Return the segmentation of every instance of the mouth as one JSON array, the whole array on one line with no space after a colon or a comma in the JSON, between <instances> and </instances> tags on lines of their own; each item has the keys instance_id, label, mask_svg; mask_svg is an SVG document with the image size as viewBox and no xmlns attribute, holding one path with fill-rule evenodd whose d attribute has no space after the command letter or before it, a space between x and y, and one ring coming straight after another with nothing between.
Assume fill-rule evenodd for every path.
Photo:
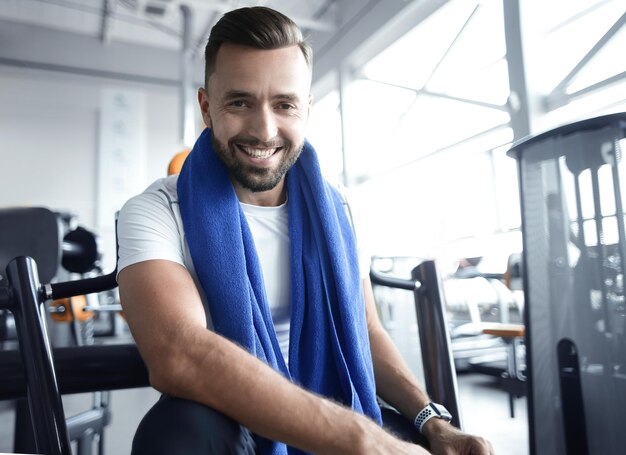
<instances>
[{"instance_id":1,"label":"mouth","mask_svg":"<svg viewBox=\"0 0 626 455\"><path fill-rule=\"evenodd\" d=\"M274 147L270 148L264 147L256 147L240 144L235 144L237 149L252 158L256 160L267 160L275 154L283 149L283 147Z\"/></svg>"}]
</instances>

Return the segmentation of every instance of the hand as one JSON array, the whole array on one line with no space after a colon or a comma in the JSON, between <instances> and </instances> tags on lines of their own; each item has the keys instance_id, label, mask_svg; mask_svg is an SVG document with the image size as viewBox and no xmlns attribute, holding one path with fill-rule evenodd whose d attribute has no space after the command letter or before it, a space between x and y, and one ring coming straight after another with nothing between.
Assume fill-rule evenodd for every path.
<instances>
[{"instance_id":1,"label":"hand","mask_svg":"<svg viewBox=\"0 0 626 455\"><path fill-rule=\"evenodd\" d=\"M430 452L418 445L400 440L372 421L360 415L354 422L356 425L351 428L357 433L347 432L345 435L346 439L334 441L340 444L326 450L320 450L316 452L322 455L344 455L348 454L355 455L428 455Z\"/></svg>"},{"instance_id":2,"label":"hand","mask_svg":"<svg viewBox=\"0 0 626 455\"><path fill-rule=\"evenodd\" d=\"M451 425L438 419L430 419L425 428L430 445L431 452L435 455L494 455L495 453L489 441L481 437L468 434L463 432Z\"/></svg>"},{"instance_id":3,"label":"hand","mask_svg":"<svg viewBox=\"0 0 626 455\"><path fill-rule=\"evenodd\" d=\"M370 447L366 447L363 451L358 452L369 455L377 454L382 455L387 455L391 454L396 455L428 455L430 452L420 446L413 443L403 441L397 438L386 431L381 429L382 434L376 435L372 438Z\"/></svg>"}]
</instances>

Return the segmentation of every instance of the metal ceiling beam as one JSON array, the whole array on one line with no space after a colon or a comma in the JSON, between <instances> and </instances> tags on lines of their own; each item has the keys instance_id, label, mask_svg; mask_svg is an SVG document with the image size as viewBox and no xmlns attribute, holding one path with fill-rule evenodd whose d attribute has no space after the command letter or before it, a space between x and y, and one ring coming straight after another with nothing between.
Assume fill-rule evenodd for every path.
<instances>
[{"instance_id":1,"label":"metal ceiling beam","mask_svg":"<svg viewBox=\"0 0 626 455\"><path fill-rule=\"evenodd\" d=\"M194 8L195 10L210 11L215 11L222 14L227 12L235 8L230 2L223 3L209 2L205 0L181 0L177 2L180 5L184 4ZM333 24L323 21L290 15L289 17L303 29L307 29L326 32L333 32L336 28Z\"/></svg>"},{"instance_id":2,"label":"metal ceiling beam","mask_svg":"<svg viewBox=\"0 0 626 455\"><path fill-rule=\"evenodd\" d=\"M514 140L517 140L530 134L530 119L527 84L525 72L521 31L520 6L520 0L502 0L503 6L504 22L504 26L510 93L508 101L508 108L511 119L510 123L514 133Z\"/></svg>"},{"instance_id":3,"label":"metal ceiling beam","mask_svg":"<svg viewBox=\"0 0 626 455\"><path fill-rule=\"evenodd\" d=\"M419 89L398 84L375 79L364 76L362 73L358 73L360 78L369 81L397 88L411 91L418 95L424 95L451 100L500 111L509 111L507 106L475 100L470 98L460 97L426 89Z\"/></svg>"},{"instance_id":4,"label":"metal ceiling beam","mask_svg":"<svg viewBox=\"0 0 626 455\"><path fill-rule=\"evenodd\" d=\"M452 41L448 47L433 68L430 74L424 83L424 87L427 87L429 83L432 79L441 65L445 60L461 37L475 16L481 5L477 4L469 15L464 23L457 33Z\"/></svg>"},{"instance_id":5,"label":"metal ceiling beam","mask_svg":"<svg viewBox=\"0 0 626 455\"><path fill-rule=\"evenodd\" d=\"M107 46L103 46L98 38L67 32L0 20L0 64L20 68L28 68L77 75L177 87L180 83L180 51L113 41ZM196 84L202 85L202 66L198 65L190 70Z\"/></svg>"},{"instance_id":6,"label":"metal ceiling beam","mask_svg":"<svg viewBox=\"0 0 626 455\"><path fill-rule=\"evenodd\" d=\"M117 0L103 0L103 8L101 28L101 33L100 35L102 43L109 44L111 40L111 32L113 24L111 18L111 16L115 14L115 9Z\"/></svg>"},{"instance_id":7,"label":"metal ceiling beam","mask_svg":"<svg viewBox=\"0 0 626 455\"><path fill-rule=\"evenodd\" d=\"M561 107L570 102L603 88L605 88L617 83L626 82L626 71L620 73L581 89L575 92L565 94L560 97L548 98L546 101L546 109L551 110Z\"/></svg>"},{"instance_id":8,"label":"metal ceiling beam","mask_svg":"<svg viewBox=\"0 0 626 455\"><path fill-rule=\"evenodd\" d=\"M545 105L547 109L552 110L565 105L574 97L579 97L581 93L585 93L589 90L580 90L574 94L567 94L567 87L610 40L626 23L626 11L598 41L570 72L552 91L546 98ZM616 78L614 76L604 81L599 82L593 85L594 89L610 83L613 83ZM622 79L619 74L617 80Z\"/></svg>"}]
</instances>

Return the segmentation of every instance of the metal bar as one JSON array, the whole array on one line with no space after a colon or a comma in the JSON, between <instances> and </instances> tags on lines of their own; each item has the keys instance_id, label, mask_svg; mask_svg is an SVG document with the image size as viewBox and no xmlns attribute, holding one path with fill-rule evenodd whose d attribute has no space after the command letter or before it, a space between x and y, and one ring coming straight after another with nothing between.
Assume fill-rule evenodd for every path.
<instances>
[{"instance_id":1,"label":"metal bar","mask_svg":"<svg viewBox=\"0 0 626 455\"><path fill-rule=\"evenodd\" d=\"M563 28L592 13L596 10L608 3L612 2L614 0L599 0L594 4L578 12L572 16L567 18L561 22L546 31L547 35L553 33Z\"/></svg>"},{"instance_id":2,"label":"metal bar","mask_svg":"<svg viewBox=\"0 0 626 455\"><path fill-rule=\"evenodd\" d=\"M94 392L104 390L115 390L149 386L148 371L138 351L137 347L133 344L121 345L93 345L89 346L57 348L53 349L54 364L59 390L61 394ZM0 400L13 399L26 396L26 378L19 351L15 350L8 350L0 352Z\"/></svg>"},{"instance_id":3,"label":"metal bar","mask_svg":"<svg viewBox=\"0 0 626 455\"><path fill-rule=\"evenodd\" d=\"M179 36L178 30L168 27L157 21L153 21L142 17L137 17L136 15L124 14L115 11L111 11L110 13L113 19L123 22L144 27L153 28L160 31L169 36ZM99 16L103 14L104 9L100 7L84 4L87 2L73 2L65 0L38 0L39 2L52 4L67 8L71 10L80 11L92 14Z\"/></svg>"},{"instance_id":4,"label":"metal bar","mask_svg":"<svg viewBox=\"0 0 626 455\"><path fill-rule=\"evenodd\" d=\"M400 84L375 79L367 76L361 72L358 72L358 78L396 88L402 89L414 92L417 95L427 95L436 98L440 98L478 106L505 112L510 111L506 105L500 105L452 95L440 92L436 92L428 89L418 89Z\"/></svg>"},{"instance_id":5,"label":"metal bar","mask_svg":"<svg viewBox=\"0 0 626 455\"><path fill-rule=\"evenodd\" d=\"M52 354L46 332L45 323L40 311L41 303L38 294L39 285L36 264L32 258L22 256L11 261L7 268L7 275L13 294L15 305L13 311L20 343L20 351L28 387L28 401L35 433L35 439L38 451L50 455L71 455L71 447L69 442L64 413L55 375Z\"/></svg>"},{"instance_id":6,"label":"metal bar","mask_svg":"<svg viewBox=\"0 0 626 455\"><path fill-rule=\"evenodd\" d=\"M407 290L412 291L418 289L421 285L420 281L409 280L393 277L388 276L384 274L373 269L370 269L370 279L373 284L394 288Z\"/></svg>"},{"instance_id":7,"label":"metal bar","mask_svg":"<svg viewBox=\"0 0 626 455\"><path fill-rule=\"evenodd\" d=\"M110 411L106 408L101 407L99 408L90 409L79 414L68 418L67 423L71 440L78 440L91 430L93 433L100 434L103 430L110 420Z\"/></svg>"},{"instance_id":8,"label":"metal bar","mask_svg":"<svg viewBox=\"0 0 626 455\"><path fill-rule=\"evenodd\" d=\"M549 111L554 110L565 105L571 101L582 97L595 91L626 80L626 71L620 73L581 89L575 92L567 94L565 90L551 92L544 100L545 109ZM616 103L617 104L622 103L620 102Z\"/></svg>"},{"instance_id":9,"label":"metal bar","mask_svg":"<svg viewBox=\"0 0 626 455\"><path fill-rule=\"evenodd\" d=\"M93 429L87 428L81 436L76 439L76 455L92 455L92 450L93 440L95 435Z\"/></svg>"},{"instance_id":10,"label":"metal bar","mask_svg":"<svg viewBox=\"0 0 626 455\"><path fill-rule=\"evenodd\" d=\"M510 123L514 134L514 140L517 140L530 134L530 118L528 101L527 80L526 82L521 31L520 4L520 0L503 0L504 18L504 27L506 46L506 53L510 93L508 103L509 112L511 119Z\"/></svg>"},{"instance_id":11,"label":"metal bar","mask_svg":"<svg viewBox=\"0 0 626 455\"><path fill-rule=\"evenodd\" d=\"M434 75L460 38L463 33L467 28L481 6L481 4L477 4L469 15L466 20L462 26L458 31L453 40L433 68L430 73L423 86L425 88L432 79Z\"/></svg>"},{"instance_id":12,"label":"metal bar","mask_svg":"<svg viewBox=\"0 0 626 455\"><path fill-rule=\"evenodd\" d=\"M80 280L65 282L51 284L46 286L47 291L46 300L51 299L55 299L66 298L79 295L102 292L117 287L116 276L116 271L106 275Z\"/></svg>"},{"instance_id":13,"label":"metal bar","mask_svg":"<svg viewBox=\"0 0 626 455\"><path fill-rule=\"evenodd\" d=\"M370 278L373 284L395 288L414 291L416 312L424 370L425 383L428 395L435 401L441 403L450 411L453 416L452 424L461 429L462 421L458 401L458 392L455 369L445 314L445 306L441 289L441 285L434 261L425 261L412 270L412 280L390 277L371 269Z\"/></svg>"},{"instance_id":14,"label":"metal bar","mask_svg":"<svg viewBox=\"0 0 626 455\"><path fill-rule=\"evenodd\" d=\"M556 86L552 93L556 93L563 92L567 86L600 50L620 29L626 22L626 11L598 41L561 82Z\"/></svg>"},{"instance_id":15,"label":"metal bar","mask_svg":"<svg viewBox=\"0 0 626 455\"><path fill-rule=\"evenodd\" d=\"M620 145L618 140L615 140L612 145L612 149L604 151L611 157L610 162L613 181L613 192L615 200L616 214L618 228L619 242L620 269L623 277L626 277L626 228L624 220L624 212L621 191L621 181L618 165L618 156L623 156L621 150L619 150Z\"/></svg>"},{"instance_id":16,"label":"metal bar","mask_svg":"<svg viewBox=\"0 0 626 455\"><path fill-rule=\"evenodd\" d=\"M505 105L500 105L462 97L460 97L444 93L430 91L430 90L423 89L418 91L418 94L428 95L437 98L445 99L453 101L457 101L463 103L495 110L504 112L508 112L508 107Z\"/></svg>"},{"instance_id":17,"label":"metal bar","mask_svg":"<svg viewBox=\"0 0 626 455\"><path fill-rule=\"evenodd\" d=\"M420 263L412 272L412 278L423 285L415 291L415 303L424 370L425 383L428 394L435 401L443 404L453 415L452 424L458 428L462 428L462 419L459 406L457 382L445 312L445 304L440 279L434 261L430 260Z\"/></svg>"},{"instance_id":18,"label":"metal bar","mask_svg":"<svg viewBox=\"0 0 626 455\"><path fill-rule=\"evenodd\" d=\"M596 229L597 255L597 264L600 281L601 300L602 310L604 320L606 336L615 336L611 332L609 305L607 296L606 273L604 264L606 253L606 243L604 237L603 220L600 193L600 185L598 172L600 168L596 167L591 170L593 199L594 207L594 217Z\"/></svg>"},{"instance_id":19,"label":"metal bar","mask_svg":"<svg viewBox=\"0 0 626 455\"><path fill-rule=\"evenodd\" d=\"M0 65L14 67L72 74L83 76L134 82L142 84L150 84L159 86L176 87L180 86L180 81L176 79L171 79L119 72L94 69L58 64L31 61L0 57Z\"/></svg>"},{"instance_id":20,"label":"metal bar","mask_svg":"<svg viewBox=\"0 0 626 455\"><path fill-rule=\"evenodd\" d=\"M101 27L100 38L103 44L109 44L111 41L112 19L111 17L114 13L115 8L117 0L103 0L103 8L101 18Z\"/></svg>"}]
</instances>

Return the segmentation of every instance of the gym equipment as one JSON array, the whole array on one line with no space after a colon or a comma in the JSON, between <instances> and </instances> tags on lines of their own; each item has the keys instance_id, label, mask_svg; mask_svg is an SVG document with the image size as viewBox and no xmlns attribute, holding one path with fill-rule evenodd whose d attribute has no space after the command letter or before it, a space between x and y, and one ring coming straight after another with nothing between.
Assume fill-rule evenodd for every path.
<instances>
[{"instance_id":1,"label":"gym equipment","mask_svg":"<svg viewBox=\"0 0 626 455\"><path fill-rule=\"evenodd\" d=\"M77 228L67 233L64 237L64 241L62 245L63 254L61 263L66 270L72 273L85 274L93 269L99 256L97 242L95 236L89 231L79 226Z\"/></svg>"},{"instance_id":2,"label":"gym equipment","mask_svg":"<svg viewBox=\"0 0 626 455\"><path fill-rule=\"evenodd\" d=\"M623 198L626 193L624 151L626 144L626 112L589 119L566 125L514 144L508 155L517 159L522 213L524 290L526 299L525 312L530 443L531 454L592 454L615 455L625 453L626 439L623 423L626 416L626 304L624 291L626 244Z\"/></svg>"},{"instance_id":3,"label":"gym equipment","mask_svg":"<svg viewBox=\"0 0 626 455\"><path fill-rule=\"evenodd\" d=\"M370 278L373 284L392 288L409 290L414 292L415 304L423 363L426 391L433 401L443 404L452 414L452 424L462 429L462 421L458 398L458 392L453 358L450 346L450 339L445 314L445 305L439 275L434 261L428 260L422 262L413 269L410 280L388 276L373 269L370 270Z\"/></svg>"},{"instance_id":4,"label":"gym equipment","mask_svg":"<svg viewBox=\"0 0 626 455\"><path fill-rule=\"evenodd\" d=\"M185 161L191 150L187 149L184 149L176 154L171 160L168 166L167 175L179 174Z\"/></svg>"},{"instance_id":5,"label":"gym equipment","mask_svg":"<svg viewBox=\"0 0 626 455\"><path fill-rule=\"evenodd\" d=\"M50 349L43 309L44 302L104 291L116 287L115 271L108 275L80 280L40 285L41 280L49 281L55 275L60 257L61 244L56 213L43 208L0 209L1 270L7 269L0 284L0 308L13 312L20 347L19 351L0 351L0 370L2 377L0 384L0 398L27 397L34 431L36 449L38 453L71 455L70 440L77 440L79 453L91 453L91 433L100 432L110 418L106 398L103 394L99 404L87 412L65 419L60 393L94 392L124 388L149 386L147 371L134 345L96 346ZM87 267L86 261L78 261L77 269ZM44 264L43 272L38 270L37 262ZM31 257L23 256L26 251ZM11 260L10 255L18 256Z\"/></svg>"}]
</instances>

